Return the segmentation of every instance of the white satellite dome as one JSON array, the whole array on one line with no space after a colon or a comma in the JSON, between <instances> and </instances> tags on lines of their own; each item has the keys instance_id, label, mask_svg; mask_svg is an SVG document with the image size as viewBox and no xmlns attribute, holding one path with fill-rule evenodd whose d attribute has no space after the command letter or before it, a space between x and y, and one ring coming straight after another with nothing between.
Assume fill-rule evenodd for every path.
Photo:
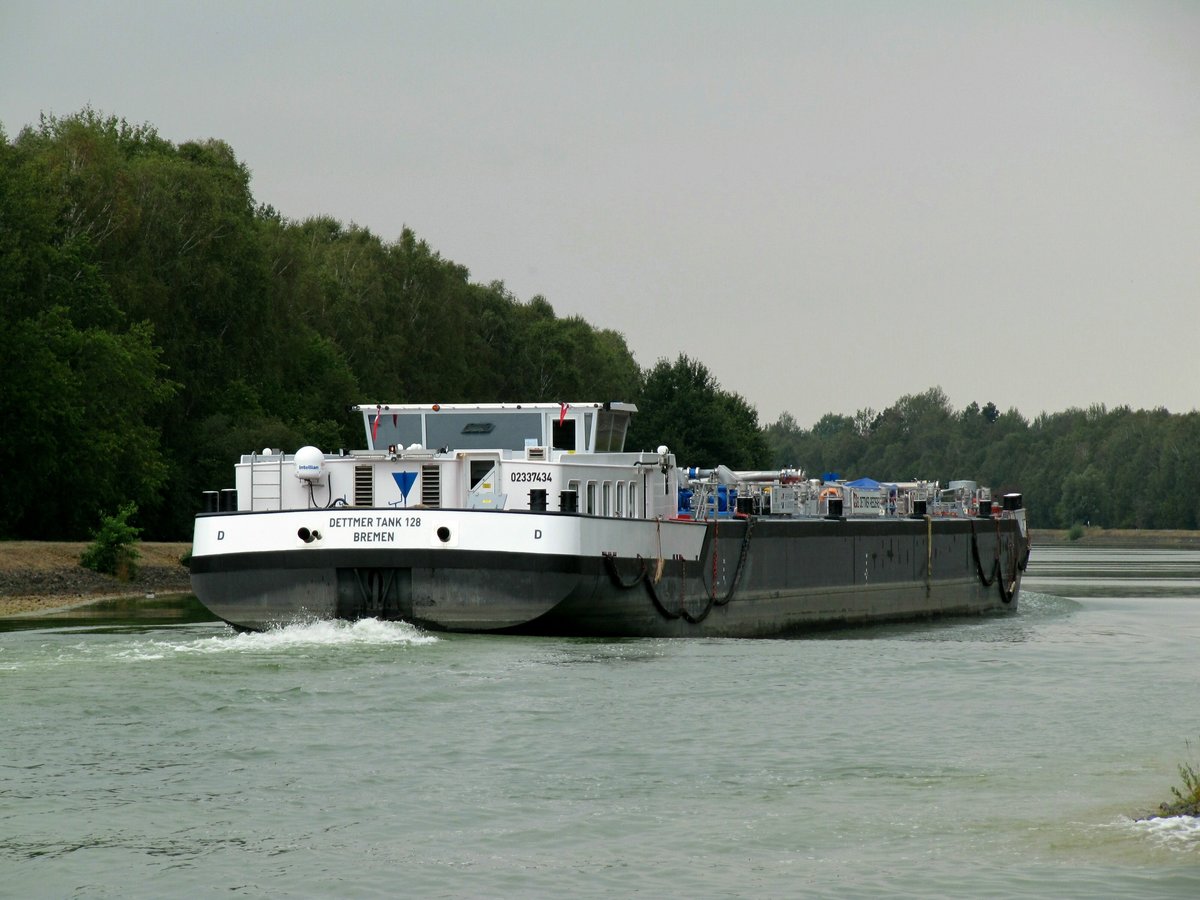
<instances>
[{"instance_id":1,"label":"white satellite dome","mask_svg":"<svg viewBox=\"0 0 1200 900\"><path fill-rule=\"evenodd\" d=\"M320 479L323 471L324 453L318 448L311 446L306 446L301 448L296 452L294 457L295 473L297 478L309 481L316 481Z\"/></svg>"}]
</instances>

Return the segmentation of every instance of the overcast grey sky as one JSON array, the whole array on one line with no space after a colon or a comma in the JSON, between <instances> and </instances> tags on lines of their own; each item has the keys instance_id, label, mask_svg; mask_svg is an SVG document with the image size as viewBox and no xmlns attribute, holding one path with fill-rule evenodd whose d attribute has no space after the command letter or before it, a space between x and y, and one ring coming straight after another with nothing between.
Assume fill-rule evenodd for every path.
<instances>
[{"instance_id":1,"label":"overcast grey sky","mask_svg":"<svg viewBox=\"0 0 1200 900\"><path fill-rule=\"evenodd\" d=\"M405 225L483 282L501 280L522 301L541 293L558 311L622 332L643 367L685 351L706 364L725 388L744 394L767 424L786 409L807 427L826 411L852 414L940 384L956 407L989 400L1028 415L1097 403L1189 411L1200 404L1200 2L455 2L403 3L59 2L0 2L0 121L10 138L44 111L64 115L84 107L154 125L167 140L221 137L252 170L255 198L296 219L324 213L395 240Z\"/></svg>"}]
</instances>

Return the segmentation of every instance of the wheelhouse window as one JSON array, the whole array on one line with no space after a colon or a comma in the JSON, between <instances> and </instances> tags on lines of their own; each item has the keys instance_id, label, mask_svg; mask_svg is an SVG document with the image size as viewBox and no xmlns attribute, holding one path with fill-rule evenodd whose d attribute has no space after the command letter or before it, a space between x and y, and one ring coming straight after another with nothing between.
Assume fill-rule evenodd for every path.
<instances>
[{"instance_id":1,"label":"wheelhouse window","mask_svg":"<svg viewBox=\"0 0 1200 900\"><path fill-rule=\"evenodd\" d=\"M622 452L630 416L627 411L597 410L596 425L596 452Z\"/></svg>"},{"instance_id":2,"label":"wheelhouse window","mask_svg":"<svg viewBox=\"0 0 1200 900\"><path fill-rule=\"evenodd\" d=\"M566 419L561 422L555 420L552 425L552 446L557 449L571 451L577 450L576 437L577 422L572 419Z\"/></svg>"}]
</instances>

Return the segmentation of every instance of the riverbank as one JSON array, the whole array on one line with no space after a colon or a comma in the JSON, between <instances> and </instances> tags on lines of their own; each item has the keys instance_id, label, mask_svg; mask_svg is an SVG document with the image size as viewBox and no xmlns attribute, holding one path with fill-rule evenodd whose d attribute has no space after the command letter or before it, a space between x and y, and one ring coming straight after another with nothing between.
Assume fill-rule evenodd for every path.
<instances>
[{"instance_id":1,"label":"riverbank","mask_svg":"<svg viewBox=\"0 0 1200 900\"><path fill-rule=\"evenodd\" d=\"M181 561L191 548L189 543L139 543L138 575L126 582L79 566L79 559L89 543L73 542L0 541L0 617L33 614L91 603L99 600L191 591L189 573Z\"/></svg>"},{"instance_id":2,"label":"riverbank","mask_svg":"<svg viewBox=\"0 0 1200 900\"><path fill-rule=\"evenodd\" d=\"M1063 544L1112 548L1163 549L1187 549L1200 550L1200 530L1153 530L1084 528L1081 536L1073 541L1067 529L1031 529L1031 536L1034 548L1043 545Z\"/></svg>"}]
</instances>

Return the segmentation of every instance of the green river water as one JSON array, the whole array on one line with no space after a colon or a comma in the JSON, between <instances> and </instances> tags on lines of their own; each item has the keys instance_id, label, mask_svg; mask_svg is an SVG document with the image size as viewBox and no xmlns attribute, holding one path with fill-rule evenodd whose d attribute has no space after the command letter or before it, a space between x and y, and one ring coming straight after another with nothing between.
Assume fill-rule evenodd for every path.
<instances>
[{"instance_id":1,"label":"green river water","mask_svg":"<svg viewBox=\"0 0 1200 900\"><path fill-rule=\"evenodd\" d=\"M312 624L264 634L235 634L180 598L152 609L100 608L71 617L0 621L0 897L862 897L1200 897L1200 819L1134 820L1169 798L1179 762L1200 757L1200 552L1036 548L1016 615L836 632L795 640L582 640L432 635L400 623Z\"/></svg>"}]
</instances>

